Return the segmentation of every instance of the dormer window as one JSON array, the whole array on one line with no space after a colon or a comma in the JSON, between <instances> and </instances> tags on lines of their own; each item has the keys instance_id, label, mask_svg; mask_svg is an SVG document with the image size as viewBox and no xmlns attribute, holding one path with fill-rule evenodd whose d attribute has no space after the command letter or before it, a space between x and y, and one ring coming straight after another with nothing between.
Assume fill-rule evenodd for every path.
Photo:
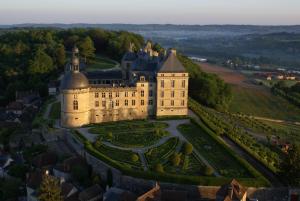
<instances>
[{"instance_id":1,"label":"dormer window","mask_svg":"<svg viewBox=\"0 0 300 201\"><path fill-rule=\"evenodd\" d=\"M143 76L141 76L140 79L140 81L144 82L145 81L145 77Z\"/></svg>"}]
</instances>

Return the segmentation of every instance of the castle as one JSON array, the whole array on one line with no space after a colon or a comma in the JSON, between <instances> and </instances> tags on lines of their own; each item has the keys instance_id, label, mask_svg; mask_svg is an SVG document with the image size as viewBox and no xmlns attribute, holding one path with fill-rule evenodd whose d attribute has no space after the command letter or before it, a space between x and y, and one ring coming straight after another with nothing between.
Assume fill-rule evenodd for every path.
<instances>
[{"instance_id":1,"label":"castle","mask_svg":"<svg viewBox=\"0 0 300 201\"><path fill-rule=\"evenodd\" d=\"M75 47L73 51L72 61L61 82L60 90L61 92L61 125L64 127L78 127L88 124L123 120L144 119L148 117L159 117L166 116L187 115L188 111L188 82L189 76L185 69L178 59L176 54L176 50L172 49L165 53L159 53L152 50L151 43L147 43L144 49L134 52L132 45L123 57L121 64L121 68L109 70L105 70L93 72L81 72L81 65L79 59L79 50Z\"/></svg>"}]
</instances>

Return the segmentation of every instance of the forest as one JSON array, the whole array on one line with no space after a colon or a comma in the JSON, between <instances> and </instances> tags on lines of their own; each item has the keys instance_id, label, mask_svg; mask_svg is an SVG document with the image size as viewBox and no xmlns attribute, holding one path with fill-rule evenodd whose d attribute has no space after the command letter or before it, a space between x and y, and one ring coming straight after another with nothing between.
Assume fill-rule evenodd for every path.
<instances>
[{"instance_id":1,"label":"forest","mask_svg":"<svg viewBox=\"0 0 300 201\"><path fill-rule=\"evenodd\" d=\"M44 28L19 28L1 32L0 38L0 105L4 106L9 102L14 100L16 91L29 90L39 91L41 97L46 97L48 93L47 85L50 80L56 80L64 70L68 57L74 45L79 47L81 55L87 63L92 62L95 55L103 55L115 60L120 61L123 55L128 49L130 42L134 43L136 52L145 44L144 38L140 35L124 31L108 31L103 29L95 28L88 29L82 28L66 29ZM218 109L226 109L231 99L231 91L229 85L225 84L218 76L201 71L198 65L193 62L182 54L179 58L190 74L190 95L204 105ZM156 42L152 47L158 51L162 51L163 47Z\"/></svg>"},{"instance_id":2,"label":"forest","mask_svg":"<svg viewBox=\"0 0 300 201\"><path fill-rule=\"evenodd\" d=\"M81 56L85 57L87 62L92 62L93 58L96 54L104 55L116 60L120 60L122 56L128 48L130 42L134 43L136 48L140 48L144 44L144 40L142 36L124 31L108 31L100 29L71 29L67 30L44 28L37 29L30 28L26 29L20 29L5 31L0 35L0 105L4 106L10 101L14 100L16 90L33 90L38 91L42 97L47 96L47 85L50 80L56 80L58 76L64 69L68 56L74 45L78 46L81 52Z\"/></svg>"}]
</instances>

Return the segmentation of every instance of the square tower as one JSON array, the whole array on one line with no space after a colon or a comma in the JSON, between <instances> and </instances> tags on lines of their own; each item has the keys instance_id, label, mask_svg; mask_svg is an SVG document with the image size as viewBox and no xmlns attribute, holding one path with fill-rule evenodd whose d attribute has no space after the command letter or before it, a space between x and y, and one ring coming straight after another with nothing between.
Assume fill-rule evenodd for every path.
<instances>
[{"instance_id":1,"label":"square tower","mask_svg":"<svg viewBox=\"0 0 300 201\"><path fill-rule=\"evenodd\" d=\"M178 59L176 55L176 50L171 50L167 58L163 63L160 69L157 74L157 104L156 115L157 117L166 116L184 116L188 114L188 82L189 76L185 69L181 63Z\"/></svg>"}]
</instances>

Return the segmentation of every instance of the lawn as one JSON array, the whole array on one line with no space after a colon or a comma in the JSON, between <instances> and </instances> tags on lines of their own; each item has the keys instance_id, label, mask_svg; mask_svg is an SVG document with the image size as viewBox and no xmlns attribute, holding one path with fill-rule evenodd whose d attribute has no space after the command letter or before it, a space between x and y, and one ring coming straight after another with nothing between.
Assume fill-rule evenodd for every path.
<instances>
[{"instance_id":1,"label":"lawn","mask_svg":"<svg viewBox=\"0 0 300 201\"><path fill-rule=\"evenodd\" d=\"M142 169L142 165L140 159L139 159L135 162L132 161L132 156L137 153L135 153L131 151L127 151L113 148L107 146L103 144L100 147L96 148L98 151L107 156L113 160L120 162L122 164L124 164L128 165L132 168L137 169Z\"/></svg>"},{"instance_id":2,"label":"lawn","mask_svg":"<svg viewBox=\"0 0 300 201\"><path fill-rule=\"evenodd\" d=\"M49 112L49 117L52 119L60 119L61 111L61 106L60 102L55 102L57 103L53 103L51 107L50 114Z\"/></svg>"},{"instance_id":3,"label":"lawn","mask_svg":"<svg viewBox=\"0 0 300 201\"><path fill-rule=\"evenodd\" d=\"M108 58L100 56L96 56L95 60L91 62L91 63L87 65L86 70L87 71L92 72L90 71L95 71L100 70L113 68L120 65L119 64L119 63Z\"/></svg>"},{"instance_id":4,"label":"lawn","mask_svg":"<svg viewBox=\"0 0 300 201\"><path fill-rule=\"evenodd\" d=\"M125 121L121 122L117 122L98 124L89 129L89 132L95 134L99 135L100 139L103 141L108 141L115 145L122 147L142 147L151 145L156 143L160 139L165 136L167 136L170 134L164 129L168 126L166 123L160 122L138 121Z\"/></svg>"},{"instance_id":5,"label":"lawn","mask_svg":"<svg viewBox=\"0 0 300 201\"><path fill-rule=\"evenodd\" d=\"M293 105L283 98L272 94L267 89L255 88L250 88L235 86L233 86L233 98L231 103L229 107L229 111L235 113L241 113L249 115L278 119L288 120L293 121L300 121L300 109Z\"/></svg>"},{"instance_id":6,"label":"lawn","mask_svg":"<svg viewBox=\"0 0 300 201\"><path fill-rule=\"evenodd\" d=\"M178 126L178 128L185 137L193 144L194 148L198 150L203 157L223 176L228 177L243 177L247 178L252 176L246 168L239 162L220 144L207 133L200 127L194 124L186 124Z\"/></svg>"}]
</instances>

